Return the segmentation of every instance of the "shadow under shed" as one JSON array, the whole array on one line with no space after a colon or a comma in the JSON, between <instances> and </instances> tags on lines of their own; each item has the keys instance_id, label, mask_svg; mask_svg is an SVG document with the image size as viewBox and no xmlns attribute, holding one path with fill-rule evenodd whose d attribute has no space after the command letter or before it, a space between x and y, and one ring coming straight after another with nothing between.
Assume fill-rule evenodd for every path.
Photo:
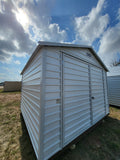
<instances>
[{"instance_id":1,"label":"shadow under shed","mask_svg":"<svg viewBox=\"0 0 120 160\"><path fill-rule=\"evenodd\" d=\"M32 146L30 138L25 124L22 114L20 113L21 124L22 130L22 135L19 140L20 142L20 148L22 160L37 160L34 150Z\"/></svg>"},{"instance_id":2,"label":"shadow under shed","mask_svg":"<svg viewBox=\"0 0 120 160\"><path fill-rule=\"evenodd\" d=\"M94 129L80 137L79 141L76 145L76 148L73 150L67 149L62 152L57 154L49 160L102 160L100 159L109 160L113 160L120 159L120 120L116 119L118 118L112 118L110 115L103 119L100 124L95 127ZM20 138L20 144L21 150L22 160L36 160L36 157L30 140L22 115L21 115L22 135ZM120 110L117 111L120 112Z\"/></svg>"}]
</instances>

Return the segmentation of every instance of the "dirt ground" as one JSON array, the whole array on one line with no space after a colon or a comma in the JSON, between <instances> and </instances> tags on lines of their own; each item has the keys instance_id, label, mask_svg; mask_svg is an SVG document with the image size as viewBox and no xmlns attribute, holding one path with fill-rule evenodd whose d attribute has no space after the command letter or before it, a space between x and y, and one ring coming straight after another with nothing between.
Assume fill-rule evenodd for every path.
<instances>
[{"instance_id":1,"label":"dirt ground","mask_svg":"<svg viewBox=\"0 0 120 160\"><path fill-rule=\"evenodd\" d=\"M30 141L26 127L23 119L21 115L20 106L20 92L9 92L5 93L1 91L0 94L0 160L36 160L36 157ZM86 135L82 138L80 140L77 144L75 149L73 150L69 150L69 149L65 151L56 157L54 160L120 160L120 108L116 108L110 107L110 115L98 126L92 131Z\"/></svg>"}]
</instances>

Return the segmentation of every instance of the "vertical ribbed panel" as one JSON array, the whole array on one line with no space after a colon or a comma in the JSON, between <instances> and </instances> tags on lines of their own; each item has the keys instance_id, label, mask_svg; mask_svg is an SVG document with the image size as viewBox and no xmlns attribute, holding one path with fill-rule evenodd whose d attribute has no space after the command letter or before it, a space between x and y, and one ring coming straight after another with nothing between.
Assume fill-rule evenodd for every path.
<instances>
[{"instance_id":1,"label":"vertical ribbed panel","mask_svg":"<svg viewBox=\"0 0 120 160\"><path fill-rule=\"evenodd\" d=\"M63 97L64 95L63 104L63 124L64 128L63 132L64 138L64 146L68 144L69 143L86 130L91 126L90 111L89 91L89 80L88 65L82 62L77 59L73 58L69 56L64 56L64 61L63 72L64 76L63 81Z\"/></svg>"},{"instance_id":2,"label":"vertical ribbed panel","mask_svg":"<svg viewBox=\"0 0 120 160\"><path fill-rule=\"evenodd\" d=\"M60 100L61 100L61 78L61 68L60 53L55 50L56 49L50 49L50 47L48 51L46 48L46 62L45 81L45 104L44 108L45 112L44 123L44 150L44 158L45 160L52 156L55 153L60 150L61 139L60 135L61 123L61 115L60 110L61 104Z\"/></svg>"},{"instance_id":3,"label":"vertical ribbed panel","mask_svg":"<svg viewBox=\"0 0 120 160\"><path fill-rule=\"evenodd\" d=\"M110 113L109 112L109 108L108 97L108 91L107 80L107 76L105 71L103 71L104 83L104 88L105 96L105 100L106 114Z\"/></svg>"},{"instance_id":4,"label":"vertical ribbed panel","mask_svg":"<svg viewBox=\"0 0 120 160\"><path fill-rule=\"evenodd\" d=\"M22 91L21 104L21 108L22 114L24 118L32 144L36 154L36 155L38 159L38 154L39 148L38 150L39 136L39 120L40 114L39 116L40 108L40 89L41 73L42 68L41 67L41 54L37 54L32 61L28 67L23 74L22 81Z\"/></svg>"},{"instance_id":5,"label":"vertical ribbed panel","mask_svg":"<svg viewBox=\"0 0 120 160\"><path fill-rule=\"evenodd\" d=\"M118 106L120 107L120 76L109 76L111 77L107 77L108 81L108 94L109 104L113 105Z\"/></svg>"},{"instance_id":6,"label":"vertical ribbed panel","mask_svg":"<svg viewBox=\"0 0 120 160\"><path fill-rule=\"evenodd\" d=\"M104 117L105 115L105 108L104 93L104 89L103 82L104 84L103 79L102 70L96 67L91 66L91 84L92 98L93 96L92 100L92 104L93 124L94 124Z\"/></svg>"}]
</instances>

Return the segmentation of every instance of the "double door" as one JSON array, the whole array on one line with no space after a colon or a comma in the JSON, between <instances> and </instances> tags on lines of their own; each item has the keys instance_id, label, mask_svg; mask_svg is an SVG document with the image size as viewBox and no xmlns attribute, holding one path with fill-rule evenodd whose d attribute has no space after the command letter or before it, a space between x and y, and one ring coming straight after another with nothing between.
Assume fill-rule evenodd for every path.
<instances>
[{"instance_id":1,"label":"double door","mask_svg":"<svg viewBox=\"0 0 120 160\"><path fill-rule=\"evenodd\" d=\"M70 56L63 54L62 62L62 116L63 114L62 126L63 146L67 145L69 143L93 125L103 117L105 116L105 106L104 89L103 76L102 69L96 67L71 56Z\"/></svg>"}]
</instances>

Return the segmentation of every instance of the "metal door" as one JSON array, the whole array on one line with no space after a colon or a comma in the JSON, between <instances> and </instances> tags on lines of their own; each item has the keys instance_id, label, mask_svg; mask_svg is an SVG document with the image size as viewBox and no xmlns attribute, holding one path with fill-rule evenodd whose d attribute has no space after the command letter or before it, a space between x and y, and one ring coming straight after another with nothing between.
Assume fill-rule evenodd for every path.
<instances>
[{"instance_id":1,"label":"metal door","mask_svg":"<svg viewBox=\"0 0 120 160\"><path fill-rule=\"evenodd\" d=\"M103 74L102 69L98 68L94 66L90 66L90 71L91 87L91 93L92 109L92 116L93 124L94 124L98 121L105 116L105 98L104 87Z\"/></svg>"},{"instance_id":2,"label":"metal door","mask_svg":"<svg viewBox=\"0 0 120 160\"><path fill-rule=\"evenodd\" d=\"M69 143L74 139L77 137L91 126L91 115L90 98L90 93L89 80L90 82L89 75L89 68L88 64L83 62L76 58L71 57L73 56L68 56L64 54L63 56L62 71L62 82L63 88L62 86L63 93L62 91L63 109L63 125L62 123L63 129L62 128L63 132L63 146L67 145Z\"/></svg>"}]
</instances>

